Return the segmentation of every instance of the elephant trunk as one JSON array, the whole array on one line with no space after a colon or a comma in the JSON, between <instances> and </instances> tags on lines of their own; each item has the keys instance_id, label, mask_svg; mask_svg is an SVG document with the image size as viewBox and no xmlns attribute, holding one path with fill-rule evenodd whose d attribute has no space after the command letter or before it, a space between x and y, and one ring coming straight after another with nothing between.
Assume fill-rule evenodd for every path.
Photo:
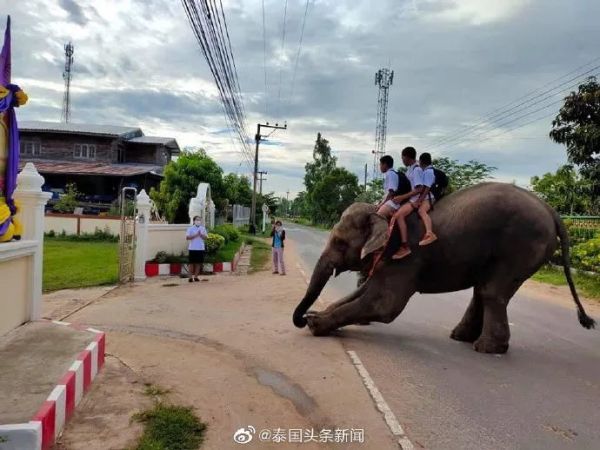
<instances>
[{"instance_id":1,"label":"elephant trunk","mask_svg":"<svg viewBox=\"0 0 600 450\"><path fill-rule=\"evenodd\" d=\"M299 328L305 327L307 323L306 319L303 317L319 296L324 287L331 276L334 269L334 266L328 258L322 255L318 261L313 273L307 290L304 297L295 309L293 316L294 325Z\"/></svg>"}]
</instances>

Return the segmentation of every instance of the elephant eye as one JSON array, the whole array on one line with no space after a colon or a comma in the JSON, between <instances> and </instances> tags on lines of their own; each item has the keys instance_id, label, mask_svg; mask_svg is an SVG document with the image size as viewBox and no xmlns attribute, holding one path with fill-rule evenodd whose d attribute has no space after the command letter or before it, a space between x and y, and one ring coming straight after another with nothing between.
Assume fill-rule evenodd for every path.
<instances>
[{"instance_id":1,"label":"elephant eye","mask_svg":"<svg viewBox=\"0 0 600 450\"><path fill-rule=\"evenodd\" d=\"M338 247L338 248L342 247L342 248L347 246L346 242L342 239L335 237L334 236L333 241L334 246Z\"/></svg>"}]
</instances>

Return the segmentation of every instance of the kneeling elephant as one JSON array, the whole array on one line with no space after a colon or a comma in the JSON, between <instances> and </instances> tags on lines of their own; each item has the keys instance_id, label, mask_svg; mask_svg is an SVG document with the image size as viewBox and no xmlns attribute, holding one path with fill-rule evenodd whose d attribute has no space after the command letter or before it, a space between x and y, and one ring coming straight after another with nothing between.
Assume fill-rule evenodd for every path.
<instances>
[{"instance_id":1,"label":"kneeling elephant","mask_svg":"<svg viewBox=\"0 0 600 450\"><path fill-rule=\"evenodd\" d=\"M579 321L584 328L593 328L595 323L586 313L578 297L570 273L568 235L558 213L530 192L510 184L496 183L483 183L449 195L436 204L431 216L438 241L426 247L416 245L424 230L415 216L409 222L412 254L398 262L384 257L370 278L351 294L320 312L307 311L320 294L331 275L350 270L366 273L371 264L373 253L386 243L387 222L377 215L373 205L357 203L348 208L333 229L326 247L316 265L305 296L294 311L293 320L297 327L309 326L314 335L324 335L343 326L371 321L390 323L401 313L414 293L442 293L474 288L473 297L461 321L450 334L452 339L473 343L475 351L491 353L504 353L508 349L510 333L507 316L507 305L522 284L550 259L560 242L564 272L578 310Z\"/></svg>"}]
</instances>

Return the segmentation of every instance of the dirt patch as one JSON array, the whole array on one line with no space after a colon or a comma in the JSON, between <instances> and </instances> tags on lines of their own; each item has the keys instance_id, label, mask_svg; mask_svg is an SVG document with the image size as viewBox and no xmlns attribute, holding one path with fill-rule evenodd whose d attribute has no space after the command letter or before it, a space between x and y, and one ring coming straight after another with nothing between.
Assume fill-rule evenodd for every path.
<instances>
[{"instance_id":1,"label":"dirt patch","mask_svg":"<svg viewBox=\"0 0 600 450\"><path fill-rule=\"evenodd\" d=\"M533 280L527 280L519 290L524 294L528 296L570 308L574 308L574 303L568 286L557 286L540 282ZM585 307L587 312L593 315L597 315L600 314L600 303L596 301L580 296L580 298Z\"/></svg>"},{"instance_id":2,"label":"dirt patch","mask_svg":"<svg viewBox=\"0 0 600 450\"><path fill-rule=\"evenodd\" d=\"M142 426L131 419L132 415L151 407L153 403L150 397L144 394L146 387L141 376L113 356L107 355L105 366L92 385L91 391L85 395L72 420L68 422L62 435L55 446L55 450L121 450L133 446L142 432Z\"/></svg>"}]
</instances>

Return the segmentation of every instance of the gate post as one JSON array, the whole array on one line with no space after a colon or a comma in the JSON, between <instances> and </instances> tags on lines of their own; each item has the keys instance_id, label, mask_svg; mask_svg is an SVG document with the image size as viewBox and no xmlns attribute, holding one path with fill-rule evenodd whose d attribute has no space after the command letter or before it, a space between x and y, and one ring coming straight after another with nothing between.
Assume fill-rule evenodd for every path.
<instances>
[{"instance_id":1,"label":"gate post","mask_svg":"<svg viewBox=\"0 0 600 450\"><path fill-rule=\"evenodd\" d=\"M136 197L137 221L137 235L134 258L134 281L143 281L146 279L145 268L147 243L148 231L148 227L150 219L151 204L150 199L145 190L142 189Z\"/></svg>"},{"instance_id":2,"label":"gate post","mask_svg":"<svg viewBox=\"0 0 600 450\"><path fill-rule=\"evenodd\" d=\"M22 239L37 241L37 249L33 257L30 315L30 320L36 320L41 318L42 310L41 298L42 290L44 226L44 212L45 206L52 194L48 192L43 192L41 188L44 183L44 179L38 172L32 162L28 162L17 178L17 187L14 193L14 198L20 204L17 216L21 221L23 226Z\"/></svg>"}]
</instances>

